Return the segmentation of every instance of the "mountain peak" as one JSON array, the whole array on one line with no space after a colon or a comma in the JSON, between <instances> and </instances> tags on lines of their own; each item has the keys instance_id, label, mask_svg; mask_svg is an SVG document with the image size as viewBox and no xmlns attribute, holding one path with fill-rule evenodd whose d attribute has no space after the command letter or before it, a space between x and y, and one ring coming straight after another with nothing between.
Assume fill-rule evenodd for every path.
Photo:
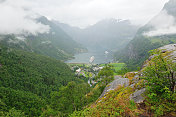
<instances>
[{"instance_id":1,"label":"mountain peak","mask_svg":"<svg viewBox=\"0 0 176 117\"><path fill-rule=\"evenodd\" d=\"M169 14L176 17L176 0L168 0L170 1L166 3L163 9L164 11L165 9L168 13Z\"/></svg>"}]
</instances>

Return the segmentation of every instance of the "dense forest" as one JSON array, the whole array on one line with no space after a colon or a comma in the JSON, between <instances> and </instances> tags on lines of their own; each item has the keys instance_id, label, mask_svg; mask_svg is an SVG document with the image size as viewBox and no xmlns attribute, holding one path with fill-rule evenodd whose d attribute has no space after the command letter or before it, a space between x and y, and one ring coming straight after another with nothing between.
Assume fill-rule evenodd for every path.
<instances>
[{"instance_id":1,"label":"dense forest","mask_svg":"<svg viewBox=\"0 0 176 117\"><path fill-rule=\"evenodd\" d=\"M65 86L71 81L75 81L76 83L80 83L84 82L75 77L71 70L70 69L66 64L54 59L32 53L24 52L26 51L17 50L1 46L0 51L0 87L0 91L1 105L2 103L1 110L3 112L8 112L8 110L14 107L16 110L20 110L26 114L26 115L33 116L37 116L41 115L42 111L50 102L51 93L54 91L59 91L59 90L61 86Z\"/></svg>"},{"instance_id":2,"label":"dense forest","mask_svg":"<svg viewBox=\"0 0 176 117\"><path fill-rule=\"evenodd\" d=\"M103 90L104 85L96 86L96 88L92 87L92 88L83 80L76 77L69 67L64 63L49 57L35 54L20 50L9 48L10 47L1 46L0 49L0 106L0 115L3 116L46 116L67 116L72 113L76 110L79 110L90 103L94 102L100 95Z\"/></svg>"}]
</instances>

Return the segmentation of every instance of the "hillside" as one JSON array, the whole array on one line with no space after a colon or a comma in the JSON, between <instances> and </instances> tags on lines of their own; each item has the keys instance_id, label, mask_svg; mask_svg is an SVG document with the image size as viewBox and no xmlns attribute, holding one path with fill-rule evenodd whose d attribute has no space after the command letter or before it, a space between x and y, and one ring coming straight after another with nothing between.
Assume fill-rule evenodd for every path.
<instances>
[{"instance_id":1,"label":"hillside","mask_svg":"<svg viewBox=\"0 0 176 117\"><path fill-rule=\"evenodd\" d=\"M25 115L32 116L39 116L42 114L43 110L44 109L52 103L51 98L51 93L56 92L54 91L59 91L61 87L65 86L69 83L67 82L75 81L75 82L80 84L82 81L75 77L74 74L66 64L52 58L27 52L20 50L13 49L8 47L0 46L0 116L2 116L2 113L13 111L12 113L15 114L15 112L24 112Z\"/></svg>"},{"instance_id":2,"label":"hillside","mask_svg":"<svg viewBox=\"0 0 176 117\"><path fill-rule=\"evenodd\" d=\"M11 47L29 51L44 55L45 55L61 60L67 60L74 57L73 56L74 54L86 51L86 49L76 42L57 25L50 21L45 17L41 17L37 19L36 18L37 22L39 22L50 27L50 29L49 33L46 33L34 35L28 34L29 35L24 34L16 35L12 34L8 35L2 35L0 36L0 40L3 45L8 45L6 46Z\"/></svg>"},{"instance_id":3,"label":"hillside","mask_svg":"<svg viewBox=\"0 0 176 117\"><path fill-rule=\"evenodd\" d=\"M84 109L80 111L76 111L70 116L73 117L77 116L92 117L100 117L104 116L121 117L139 117L143 116L148 117L176 117L176 100L175 102L176 96L175 90L176 83L175 85L176 79L175 77L176 73L176 45L171 44L162 47L151 52L151 56L147 59L143 65L143 67L140 71L136 72L129 72L122 76L115 76L115 80L108 84L99 98L99 99Z\"/></svg>"},{"instance_id":4,"label":"hillside","mask_svg":"<svg viewBox=\"0 0 176 117\"><path fill-rule=\"evenodd\" d=\"M121 51L117 52L115 56L116 60L119 60L128 64L128 68L133 69L133 70L142 65L142 64L148 56L149 55L148 51L162 46L164 45L176 43L176 29L175 31L176 23L176 0L171 0L167 3L166 3L164 7L160 13L152 19L145 25L139 29L136 35L133 40L131 40L127 46L123 49Z\"/></svg>"},{"instance_id":5,"label":"hillside","mask_svg":"<svg viewBox=\"0 0 176 117\"><path fill-rule=\"evenodd\" d=\"M80 43L86 47L90 49L97 50L104 50L115 51L121 48L126 46L126 45L134 36L138 28L138 26L133 25L129 20L105 19L107 20L102 20L93 25L86 27L88 28L81 29L76 27L72 27L66 24L61 23L54 21L57 25L58 25L66 32L75 40Z\"/></svg>"}]
</instances>

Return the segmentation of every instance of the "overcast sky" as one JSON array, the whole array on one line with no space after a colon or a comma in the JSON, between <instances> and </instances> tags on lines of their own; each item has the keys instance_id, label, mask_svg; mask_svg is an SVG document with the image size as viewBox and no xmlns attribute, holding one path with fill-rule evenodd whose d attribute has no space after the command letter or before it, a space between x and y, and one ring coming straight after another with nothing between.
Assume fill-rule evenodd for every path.
<instances>
[{"instance_id":1,"label":"overcast sky","mask_svg":"<svg viewBox=\"0 0 176 117\"><path fill-rule=\"evenodd\" d=\"M170 0L0 0L0 24L1 28L0 29L0 33L7 34L11 33L18 34L26 32L32 34L45 33L50 31L50 27L42 24L35 21L36 13L48 17L46 18L57 20L61 22L69 24L73 26L84 27L94 24L99 21L103 19L115 18L118 19L129 19L135 23L144 25L146 23L153 17L159 13L163 7L165 3Z\"/></svg>"},{"instance_id":2,"label":"overcast sky","mask_svg":"<svg viewBox=\"0 0 176 117\"><path fill-rule=\"evenodd\" d=\"M154 16L159 13L162 8L164 5L168 0L14 0L7 0L12 2L11 3L11 4L18 7L23 7L32 10L35 12L39 13L39 14L47 16L49 18L55 19L60 21L66 23L76 26L84 27L93 24L102 19L111 18L130 19L136 22L141 24L145 24L147 22Z\"/></svg>"}]
</instances>

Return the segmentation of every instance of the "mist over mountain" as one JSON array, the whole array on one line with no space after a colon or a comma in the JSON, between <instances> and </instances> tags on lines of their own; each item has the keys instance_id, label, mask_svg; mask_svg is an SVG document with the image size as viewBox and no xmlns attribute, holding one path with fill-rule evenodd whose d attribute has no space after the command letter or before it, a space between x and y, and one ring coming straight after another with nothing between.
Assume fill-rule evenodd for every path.
<instances>
[{"instance_id":1,"label":"mist over mountain","mask_svg":"<svg viewBox=\"0 0 176 117\"><path fill-rule=\"evenodd\" d=\"M1 16L0 21L0 117L176 117L176 0L15 0L0 0L0 12ZM114 19L118 17L123 19ZM140 27L141 23L144 26Z\"/></svg>"},{"instance_id":2,"label":"mist over mountain","mask_svg":"<svg viewBox=\"0 0 176 117\"><path fill-rule=\"evenodd\" d=\"M80 43L86 47L90 49L97 50L107 50L114 51L125 46L134 36L138 28L138 26L133 25L129 20L111 19L107 19L100 21L95 24L83 29L78 28L76 27L72 27L66 24L60 23L56 21L53 21L58 25L66 32L75 40Z\"/></svg>"},{"instance_id":3,"label":"mist over mountain","mask_svg":"<svg viewBox=\"0 0 176 117\"><path fill-rule=\"evenodd\" d=\"M168 14L174 16L176 19L176 11L175 13L176 9L175 4L176 4L176 0L171 0L167 3L166 3L163 9L164 10L166 10Z\"/></svg>"},{"instance_id":4,"label":"mist over mountain","mask_svg":"<svg viewBox=\"0 0 176 117\"><path fill-rule=\"evenodd\" d=\"M141 65L149 54L148 51L168 44L176 43L176 0L171 0L167 3L166 3L160 13L153 18L145 25L138 30L136 35L134 39L130 41L130 42L121 52L117 52L116 56L117 60L120 60L130 64L131 69L132 68L135 68L136 66Z\"/></svg>"},{"instance_id":5,"label":"mist over mountain","mask_svg":"<svg viewBox=\"0 0 176 117\"><path fill-rule=\"evenodd\" d=\"M26 33L16 34L12 33L7 35L6 34L2 35L0 40L1 42L1 44L6 45L9 47L11 47L26 50L40 54L46 55L57 59L63 60L67 60L68 58L72 58L73 55L80 52L85 51L86 49L76 42L67 34L57 25L47 19L47 18L43 16L36 19L36 22L49 27L50 28L49 32L44 33L32 34L28 33L27 35Z\"/></svg>"}]
</instances>

